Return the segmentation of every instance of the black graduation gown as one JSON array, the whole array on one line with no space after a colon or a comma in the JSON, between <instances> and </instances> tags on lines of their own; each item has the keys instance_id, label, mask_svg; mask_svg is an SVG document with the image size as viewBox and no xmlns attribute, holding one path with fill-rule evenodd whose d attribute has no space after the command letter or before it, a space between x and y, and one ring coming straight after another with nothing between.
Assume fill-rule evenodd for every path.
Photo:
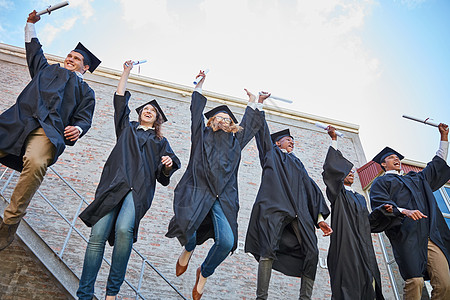
<instances>
[{"instance_id":1,"label":"black graduation gown","mask_svg":"<svg viewBox=\"0 0 450 300\"><path fill-rule=\"evenodd\" d=\"M428 280L427 267L427 244L429 238L442 250L448 261L450 260L450 232L434 197L433 192L438 189L450 179L450 168L442 158L435 156L420 173L410 172L404 176L389 174L376 178L372 185L370 193L371 204L373 211L371 215L384 216L382 220L373 219L379 226L383 226L383 221L389 223L391 219L401 215L397 208L403 208L411 210L419 210L429 217L415 221L405 216L401 222L392 222L384 229L392 245L395 258L402 276L404 280L415 277L424 277ZM383 204L392 204L395 212L391 217L386 217L386 214L379 213Z\"/></svg>"},{"instance_id":2,"label":"black graduation gown","mask_svg":"<svg viewBox=\"0 0 450 300\"><path fill-rule=\"evenodd\" d=\"M61 67L57 64L53 65L48 64L37 38L33 38L30 43L26 43L26 56L30 74L32 79L18 97L16 103L0 115L0 150L10 154L0 159L1 163L18 171L22 171L23 167L24 144L29 133L41 126L56 149L54 160L51 164L55 163L64 150L66 144L71 146L76 143L64 139L64 130L66 126L78 126L83 130L81 137L90 129L95 105L95 98L94 91L80 78L73 72Z\"/></svg>"},{"instance_id":3,"label":"black graduation gown","mask_svg":"<svg viewBox=\"0 0 450 300\"><path fill-rule=\"evenodd\" d=\"M172 150L166 138L158 139L153 130L137 130L139 123L134 121L130 122L129 117L130 110L127 104L131 95L127 90L124 96L114 95L114 107L115 111L114 118L117 141L105 164L94 200L79 216L87 226L91 227L100 219L121 203L128 192L132 191L135 208L134 242L136 242L139 223L151 205L155 192L156 180L164 186L169 184L171 175L182 165ZM161 156L170 156L173 161L173 165L168 177L163 174L163 165L161 161ZM114 244L114 230L112 230L109 239L110 246Z\"/></svg>"},{"instance_id":4,"label":"black graduation gown","mask_svg":"<svg viewBox=\"0 0 450 300\"><path fill-rule=\"evenodd\" d=\"M274 259L272 268L286 275L300 277L304 275L311 279L315 279L318 260L317 238L315 230L319 213L325 218L329 215L329 211L321 191L317 185L309 176L301 161L292 153L285 153L272 143L267 123L265 121L263 126L255 137L259 153L262 170L261 184L252 210L245 242L245 251L253 254L258 261L260 257ZM295 219L303 242L299 243L290 223Z\"/></svg>"},{"instance_id":5,"label":"black graduation gown","mask_svg":"<svg viewBox=\"0 0 450 300\"><path fill-rule=\"evenodd\" d=\"M327 154L322 173L328 199L331 203L331 226L333 230L330 243L327 260L333 299L384 299L381 288L381 279L373 247L367 207L365 197L359 194L346 190L343 183L353 166L353 164L342 156L341 152L330 147ZM375 278L375 291L372 283Z\"/></svg>"},{"instance_id":6,"label":"black graduation gown","mask_svg":"<svg viewBox=\"0 0 450 300\"><path fill-rule=\"evenodd\" d=\"M219 130L215 132L209 127L205 126L203 112L207 99L201 94L195 91L192 95L191 109L191 149L189 163L183 176L175 189L174 196L174 216L170 222L166 236L170 238L176 237L183 246L196 230L196 244L200 245L210 238L214 238L214 229L210 213L213 205L217 198L232 229L234 237L233 252L237 246L238 230L237 218L239 206L237 176L242 150L254 136L261 126L263 117L260 111L247 107L242 120L239 124L243 129L235 134Z\"/></svg>"}]
</instances>

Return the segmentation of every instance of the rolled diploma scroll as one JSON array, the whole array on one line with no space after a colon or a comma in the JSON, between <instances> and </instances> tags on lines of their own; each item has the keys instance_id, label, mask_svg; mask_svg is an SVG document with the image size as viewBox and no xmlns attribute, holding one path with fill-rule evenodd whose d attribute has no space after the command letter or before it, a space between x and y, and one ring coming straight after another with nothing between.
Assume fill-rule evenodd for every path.
<instances>
[{"instance_id":1,"label":"rolled diploma scroll","mask_svg":"<svg viewBox=\"0 0 450 300\"><path fill-rule=\"evenodd\" d=\"M286 99L278 97L271 95L270 94L269 98L273 98L272 99L288 103L293 103L293 101ZM263 95L263 93L261 92L258 94Z\"/></svg>"},{"instance_id":2,"label":"rolled diploma scroll","mask_svg":"<svg viewBox=\"0 0 450 300\"><path fill-rule=\"evenodd\" d=\"M316 126L325 130L327 130L328 126L322 123L318 122L316 122L315 125ZM337 130L335 130L335 132L339 137L343 137L345 135Z\"/></svg>"},{"instance_id":3,"label":"rolled diploma scroll","mask_svg":"<svg viewBox=\"0 0 450 300\"><path fill-rule=\"evenodd\" d=\"M64 1L59 3L58 3L52 6L50 6L46 9L41 11L36 14L38 16L48 13L49 14L52 12L50 11L56 10L58 9L66 6L69 5L69 1Z\"/></svg>"},{"instance_id":4,"label":"rolled diploma scroll","mask_svg":"<svg viewBox=\"0 0 450 300\"><path fill-rule=\"evenodd\" d=\"M199 76L195 78L193 82L194 85L197 85L199 81L200 82L203 78L203 76ZM207 69L204 71L205 75L209 72L209 69Z\"/></svg>"},{"instance_id":5,"label":"rolled diploma scroll","mask_svg":"<svg viewBox=\"0 0 450 300\"><path fill-rule=\"evenodd\" d=\"M139 60L137 61L133 61L133 65L135 65L142 64L147 62L147 60Z\"/></svg>"},{"instance_id":6,"label":"rolled diploma scroll","mask_svg":"<svg viewBox=\"0 0 450 300\"><path fill-rule=\"evenodd\" d=\"M138 61L133 61L133 65L135 65L142 64L147 62L147 60L140 60ZM126 65L128 66L127 62Z\"/></svg>"},{"instance_id":7,"label":"rolled diploma scroll","mask_svg":"<svg viewBox=\"0 0 450 300\"><path fill-rule=\"evenodd\" d=\"M429 121L429 118L423 119L421 119L406 115L403 115L402 117L412 120L429 125L431 126L438 127L439 125L433 122Z\"/></svg>"}]
</instances>

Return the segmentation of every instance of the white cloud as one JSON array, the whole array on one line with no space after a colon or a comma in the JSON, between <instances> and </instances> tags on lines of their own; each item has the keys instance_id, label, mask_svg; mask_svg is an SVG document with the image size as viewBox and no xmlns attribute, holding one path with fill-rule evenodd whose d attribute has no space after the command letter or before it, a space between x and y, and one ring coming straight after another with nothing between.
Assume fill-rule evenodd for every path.
<instances>
[{"instance_id":1,"label":"white cloud","mask_svg":"<svg viewBox=\"0 0 450 300\"><path fill-rule=\"evenodd\" d=\"M70 6L79 8L80 12L80 15L86 19L87 19L93 16L94 14L94 10L91 4L94 1L92 0L70 0L69 3Z\"/></svg>"},{"instance_id":2,"label":"white cloud","mask_svg":"<svg viewBox=\"0 0 450 300\"><path fill-rule=\"evenodd\" d=\"M67 31L71 29L75 24L77 20L77 17L72 17L74 18L67 19L61 24L59 24L55 26L51 24L46 24L42 31L42 34L39 36L42 36L43 43L46 45L50 45L58 34L61 32Z\"/></svg>"},{"instance_id":3,"label":"white cloud","mask_svg":"<svg viewBox=\"0 0 450 300\"><path fill-rule=\"evenodd\" d=\"M167 4L166 0L120 0L121 6L122 4L123 19L131 28L136 29L141 28L145 26L150 25L154 28L158 28L162 30L167 30L171 27L173 27L172 17L169 14L167 10Z\"/></svg>"},{"instance_id":4,"label":"white cloud","mask_svg":"<svg viewBox=\"0 0 450 300\"><path fill-rule=\"evenodd\" d=\"M39 36L46 45L50 45L57 36L62 33L71 30L77 22L89 20L94 14L94 10L91 4L92 0L71 0L69 3L71 10L67 11L64 18L49 18L45 26L42 30L42 34ZM66 14L70 11L72 11L71 17ZM68 8L64 7L63 10ZM60 17L63 15L57 15Z\"/></svg>"},{"instance_id":5,"label":"white cloud","mask_svg":"<svg viewBox=\"0 0 450 300\"><path fill-rule=\"evenodd\" d=\"M113 36L121 36L121 41L126 49L117 49L108 52L106 60L112 61L124 56L149 59L150 64L145 66L142 72L151 69L150 76L169 81L188 84L199 68L207 67L211 69L206 88L233 96L244 97L243 87L268 90L295 101L289 108L311 113L339 118L336 109L319 107L315 103L333 100L348 104L357 101L364 97L365 88L380 76L380 62L367 51L360 37L360 31L375 2L370 0L308 0L288 1L266 0L206 0L174 5L167 1L121 0L121 14L126 23L115 24Z\"/></svg>"},{"instance_id":6,"label":"white cloud","mask_svg":"<svg viewBox=\"0 0 450 300\"><path fill-rule=\"evenodd\" d=\"M4 10L5 9L12 9L14 6L14 2L9 0L0 0L0 9Z\"/></svg>"}]
</instances>

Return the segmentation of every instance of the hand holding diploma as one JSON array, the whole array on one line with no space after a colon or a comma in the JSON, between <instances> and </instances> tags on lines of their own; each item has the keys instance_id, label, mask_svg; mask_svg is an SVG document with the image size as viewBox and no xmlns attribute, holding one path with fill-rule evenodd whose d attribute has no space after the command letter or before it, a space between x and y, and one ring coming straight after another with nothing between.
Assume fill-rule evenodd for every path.
<instances>
[{"instance_id":1,"label":"hand holding diploma","mask_svg":"<svg viewBox=\"0 0 450 300\"><path fill-rule=\"evenodd\" d=\"M318 122L316 122L315 125L316 126L325 130L328 130L329 126L326 125L322 123ZM342 137L345 135L343 133L336 130L334 131L337 136Z\"/></svg>"},{"instance_id":2,"label":"hand holding diploma","mask_svg":"<svg viewBox=\"0 0 450 300\"><path fill-rule=\"evenodd\" d=\"M40 20L40 16L38 16L36 10L33 10L29 15L27 19L27 23L32 23L34 24Z\"/></svg>"},{"instance_id":3,"label":"hand holding diploma","mask_svg":"<svg viewBox=\"0 0 450 300\"><path fill-rule=\"evenodd\" d=\"M70 4L69 3L68 1L65 1L58 3L52 6L50 6L44 10L41 11L36 14L38 16L42 15L43 14L49 14L53 11L66 6Z\"/></svg>"},{"instance_id":4,"label":"hand holding diploma","mask_svg":"<svg viewBox=\"0 0 450 300\"><path fill-rule=\"evenodd\" d=\"M209 71L209 69L205 69L207 70L203 71L203 75L200 74L198 75L197 76L193 82L194 85L196 85L200 83L200 82Z\"/></svg>"},{"instance_id":5,"label":"hand holding diploma","mask_svg":"<svg viewBox=\"0 0 450 300\"><path fill-rule=\"evenodd\" d=\"M125 64L129 65L128 64L135 66L133 65L137 65L142 64L147 62L147 60L140 60L136 61L130 60L125 63Z\"/></svg>"}]
</instances>

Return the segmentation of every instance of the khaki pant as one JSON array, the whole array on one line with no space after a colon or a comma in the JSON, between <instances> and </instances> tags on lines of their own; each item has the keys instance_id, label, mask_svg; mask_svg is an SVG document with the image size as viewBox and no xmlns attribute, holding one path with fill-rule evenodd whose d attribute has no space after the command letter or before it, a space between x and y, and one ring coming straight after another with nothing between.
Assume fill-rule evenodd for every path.
<instances>
[{"instance_id":1,"label":"khaki pant","mask_svg":"<svg viewBox=\"0 0 450 300\"><path fill-rule=\"evenodd\" d=\"M430 276L430 282L433 288L431 295L431 300L450 299L450 273L447 259L439 247L435 243L428 239L428 253L427 270ZM424 285L424 279L421 277L406 279L404 290L404 300L420 300L422 295L422 289Z\"/></svg>"},{"instance_id":2,"label":"khaki pant","mask_svg":"<svg viewBox=\"0 0 450 300\"><path fill-rule=\"evenodd\" d=\"M23 158L23 169L12 195L10 203L5 210L3 221L6 224L10 225L18 223L24 215L26 209L35 193L38 189L46 173L47 167L53 160L55 153L55 148L46 135L42 128L38 128L30 133L25 142L26 149ZM0 150L0 157L4 157L8 154Z\"/></svg>"}]
</instances>

